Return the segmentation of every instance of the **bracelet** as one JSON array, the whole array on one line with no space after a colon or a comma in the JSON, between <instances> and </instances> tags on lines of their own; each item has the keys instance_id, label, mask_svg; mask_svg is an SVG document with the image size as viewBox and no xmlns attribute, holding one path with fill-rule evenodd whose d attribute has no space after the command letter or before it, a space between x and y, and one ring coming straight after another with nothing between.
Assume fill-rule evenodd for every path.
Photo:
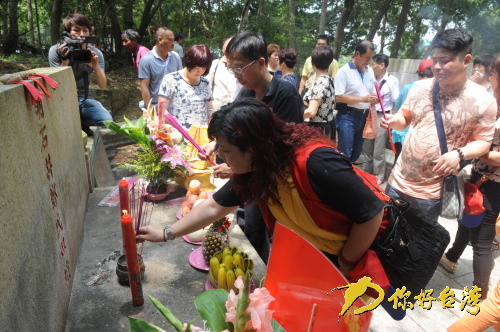
<instances>
[{"instance_id":1,"label":"bracelet","mask_svg":"<svg viewBox=\"0 0 500 332\"><path fill-rule=\"evenodd\" d=\"M175 238L171 230L170 225L168 225L164 228L163 233L163 237L165 243L168 240L174 240Z\"/></svg>"},{"instance_id":2,"label":"bracelet","mask_svg":"<svg viewBox=\"0 0 500 332\"><path fill-rule=\"evenodd\" d=\"M350 261L345 258L342 252L343 251L340 251L338 256L339 260L340 260L346 265L355 266L357 263L357 261Z\"/></svg>"},{"instance_id":3,"label":"bracelet","mask_svg":"<svg viewBox=\"0 0 500 332\"><path fill-rule=\"evenodd\" d=\"M455 148L455 149L458 153L460 161L461 162L465 161L465 156L463 152L460 148Z\"/></svg>"}]
</instances>

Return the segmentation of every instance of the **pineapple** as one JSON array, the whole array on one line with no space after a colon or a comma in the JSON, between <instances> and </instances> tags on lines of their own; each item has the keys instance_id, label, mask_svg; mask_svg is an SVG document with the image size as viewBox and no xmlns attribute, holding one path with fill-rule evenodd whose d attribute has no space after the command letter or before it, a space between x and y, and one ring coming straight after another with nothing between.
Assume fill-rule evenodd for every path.
<instances>
[{"instance_id":1,"label":"pineapple","mask_svg":"<svg viewBox=\"0 0 500 332\"><path fill-rule=\"evenodd\" d=\"M202 243L202 251L206 264L209 265L210 259L217 251L221 252L226 248L230 246L229 240L228 227L230 226L230 222L227 217L225 217L220 219L213 223L207 231L204 239Z\"/></svg>"}]
</instances>

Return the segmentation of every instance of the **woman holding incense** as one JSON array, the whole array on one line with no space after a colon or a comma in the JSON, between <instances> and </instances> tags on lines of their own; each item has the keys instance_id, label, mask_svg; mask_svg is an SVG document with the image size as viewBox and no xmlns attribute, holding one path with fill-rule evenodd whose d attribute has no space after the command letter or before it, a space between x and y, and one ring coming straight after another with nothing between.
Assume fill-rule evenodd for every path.
<instances>
[{"instance_id":1,"label":"woman holding incense","mask_svg":"<svg viewBox=\"0 0 500 332\"><path fill-rule=\"evenodd\" d=\"M345 273L351 270L373 242L381 223L384 205L355 173L347 157L333 148L332 142L317 129L304 124L286 123L278 119L266 106L255 100L243 99L225 106L214 114L208 128L209 138L217 140L217 153L232 169L234 174L224 187L204 201L179 221L162 229L155 226L142 227L136 239L140 242L145 240L157 242L170 240L200 229L235 210L243 202L257 200L268 227L273 232L276 220L300 234L325 253Z\"/></svg>"},{"instance_id":2,"label":"woman holding incense","mask_svg":"<svg viewBox=\"0 0 500 332\"><path fill-rule=\"evenodd\" d=\"M213 108L212 103L212 93L208 80L204 77L209 71L212 61L212 57L209 48L205 45L194 45L186 50L184 57L184 67L182 70L165 75L160 86L158 102L160 109L164 109L174 116L179 123L188 131L191 125L200 125L208 123L208 119Z\"/></svg>"}]
</instances>

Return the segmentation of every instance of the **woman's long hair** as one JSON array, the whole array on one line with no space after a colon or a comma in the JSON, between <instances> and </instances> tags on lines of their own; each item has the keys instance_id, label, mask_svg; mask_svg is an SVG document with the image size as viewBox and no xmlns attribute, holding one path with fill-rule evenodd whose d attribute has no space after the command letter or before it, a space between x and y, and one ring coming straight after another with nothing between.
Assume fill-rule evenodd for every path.
<instances>
[{"instance_id":1,"label":"woman's long hair","mask_svg":"<svg viewBox=\"0 0 500 332\"><path fill-rule=\"evenodd\" d=\"M243 152L249 151L251 155L251 172L244 174L236 174L232 176L234 190L240 195L245 202L255 200L261 203L266 203L269 198L278 200L278 184L286 179L288 175L288 169L293 159L295 150L310 141L318 141L333 146L333 142L326 136L320 133L320 130L305 124L288 124L276 117L269 108L257 100L244 98L236 101L223 107L213 115L208 130L208 134L211 139L224 138L231 144L236 146Z\"/></svg>"}]
</instances>

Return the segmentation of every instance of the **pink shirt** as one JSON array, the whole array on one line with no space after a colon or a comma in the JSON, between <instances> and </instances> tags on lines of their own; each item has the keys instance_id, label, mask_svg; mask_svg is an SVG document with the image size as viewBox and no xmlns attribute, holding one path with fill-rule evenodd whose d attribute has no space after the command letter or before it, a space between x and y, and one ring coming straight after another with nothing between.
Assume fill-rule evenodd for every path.
<instances>
[{"instance_id":1,"label":"pink shirt","mask_svg":"<svg viewBox=\"0 0 500 332\"><path fill-rule=\"evenodd\" d=\"M139 64L142 57L150 51L149 49L141 45L138 45L132 55L133 60L136 71L138 71Z\"/></svg>"},{"instance_id":2,"label":"pink shirt","mask_svg":"<svg viewBox=\"0 0 500 332\"><path fill-rule=\"evenodd\" d=\"M437 175L432 172L435 160L439 158L441 154L434 117L432 102L432 89L435 79L427 79L416 82L409 92L408 97L399 112L405 110L410 112L412 117L412 127L408 133L400 155L388 181L395 188L410 196L423 199L440 199L443 177ZM442 115L449 151L466 145L468 141L484 140L489 142L493 138L497 107L495 99L482 87L468 79L465 88L457 97L453 97L442 103Z\"/></svg>"}]
</instances>

